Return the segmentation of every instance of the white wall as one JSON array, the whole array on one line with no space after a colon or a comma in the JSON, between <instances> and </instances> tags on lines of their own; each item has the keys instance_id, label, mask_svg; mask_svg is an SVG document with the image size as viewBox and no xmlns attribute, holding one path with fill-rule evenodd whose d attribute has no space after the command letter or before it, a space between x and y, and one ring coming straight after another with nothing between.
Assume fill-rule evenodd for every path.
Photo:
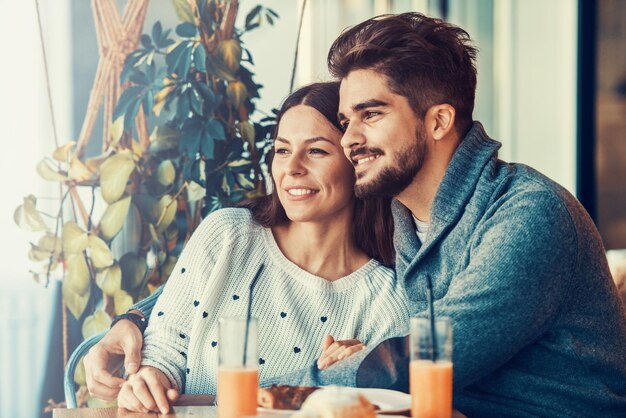
<instances>
[{"instance_id":1,"label":"white wall","mask_svg":"<svg viewBox=\"0 0 626 418\"><path fill-rule=\"evenodd\" d=\"M475 113L475 118L484 124L489 134L503 143L500 153L502 159L529 164L575 193L576 180L576 94L577 56L577 0L449 0L449 20L467 30L479 49L478 62L478 80ZM298 72L298 84L330 78L326 69L326 55L329 47L342 29L378 14L390 12L418 11L437 16L436 2L424 0L309 0L305 17Z\"/></svg>"}]
</instances>

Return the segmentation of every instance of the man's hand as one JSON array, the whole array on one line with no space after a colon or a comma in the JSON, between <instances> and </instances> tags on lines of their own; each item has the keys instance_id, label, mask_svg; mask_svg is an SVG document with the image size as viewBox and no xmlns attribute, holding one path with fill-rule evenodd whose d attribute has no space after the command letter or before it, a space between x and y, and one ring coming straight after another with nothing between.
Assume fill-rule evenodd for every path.
<instances>
[{"instance_id":1,"label":"man's hand","mask_svg":"<svg viewBox=\"0 0 626 418\"><path fill-rule=\"evenodd\" d=\"M324 339L322 346L322 354L318 360L317 364L319 369L323 370L335 363L346 358L351 355L366 348L366 345L355 339L335 341L333 337L328 334Z\"/></svg>"},{"instance_id":2,"label":"man's hand","mask_svg":"<svg viewBox=\"0 0 626 418\"><path fill-rule=\"evenodd\" d=\"M127 409L131 411L146 413L152 411L164 414L168 414L170 407L169 402L178 399L178 391L172 387L168 379L163 372L156 368L148 366L144 366L135 374L129 376L128 380L121 387L118 397L118 407Z\"/></svg>"},{"instance_id":3,"label":"man's hand","mask_svg":"<svg viewBox=\"0 0 626 418\"><path fill-rule=\"evenodd\" d=\"M126 380L112 375L124 364L127 373L136 373L141 362L141 351L143 343L143 336L135 324L128 320L122 319L111 328L99 343L92 347L84 359L87 387L90 394L94 397L108 401L114 400L118 395L121 386Z\"/></svg>"}]
</instances>

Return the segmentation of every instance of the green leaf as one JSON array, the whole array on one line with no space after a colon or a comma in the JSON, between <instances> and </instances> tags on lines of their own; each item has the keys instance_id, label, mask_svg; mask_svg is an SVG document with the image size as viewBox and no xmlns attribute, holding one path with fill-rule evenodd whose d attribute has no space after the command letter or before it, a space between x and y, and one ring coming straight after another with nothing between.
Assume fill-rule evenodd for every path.
<instances>
[{"instance_id":1,"label":"green leaf","mask_svg":"<svg viewBox=\"0 0 626 418\"><path fill-rule=\"evenodd\" d=\"M153 108L154 104L154 93L151 89L146 92L142 101L143 110L145 115L149 115Z\"/></svg>"},{"instance_id":2,"label":"green leaf","mask_svg":"<svg viewBox=\"0 0 626 418\"><path fill-rule=\"evenodd\" d=\"M114 297L115 311L115 315L120 315L128 311L128 310L133 304L133 299L128 293L123 290L120 290L115 293Z\"/></svg>"},{"instance_id":3,"label":"green leaf","mask_svg":"<svg viewBox=\"0 0 626 418\"><path fill-rule=\"evenodd\" d=\"M154 131L150 138L151 143L150 146L150 150L153 152L158 152L168 150L177 147L181 136L181 132L179 130L173 129L166 125L159 125Z\"/></svg>"},{"instance_id":4,"label":"green leaf","mask_svg":"<svg viewBox=\"0 0 626 418\"><path fill-rule=\"evenodd\" d=\"M110 157L101 165L100 174L101 193L105 201L110 204L116 201L124 194L130 175L135 169L135 164L130 153L119 153Z\"/></svg>"},{"instance_id":5,"label":"green leaf","mask_svg":"<svg viewBox=\"0 0 626 418\"><path fill-rule=\"evenodd\" d=\"M62 250L62 238L57 236L52 233L48 232L39 239L38 245L41 249L50 253L54 253L56 255L60 254Z\"/></svg>"},{"instance_id":6,"label":"green leaf","mask_svg":"<svg viewBox=\"0 0 626 418\"><path fill-rule=\"evenodd\" d=\"M69 175L70 179L74 180L78 182L84 181L88 180L92 178L94 173L79 159L75 156L73 156L70 163Z\"/></svg>"},{"instance_id":7,"label":"green leaf","mask_svg":"<svg viewBox=\"0 0 626 418\"><path fill-rule=\"evenodd\" d=\"M203 105L203 100L201 96L198 91L192 88L192 89L187 90L189 91L189 95L191 107L194 113L201 117L203 116L203 110L202 103Z\"/></svg>"},{"instance_id":8,"label":"green leaf","mask_svg":"<svg viewBox=\"0 0 626 418\"><path fill-rule=\"evenodd\" d=\"M227 89L227 95L233 106L237 109L242 106L244 102L247 97L247 91L246 87L243 82L237 80L229 82Z\"/></svg>"},{"instance_id":9,"label":"green leaf","mask_svg":"<svg viewBox=\"0 0 626 418\"><path fill-rule=\"evenodd\" d=\"M275 18L279 18L279 16L273 9L267 8L266 9L267 13L268 13L275 17Z\"/></svg>"},{"instance_id":10,"label":"green leaf","mask_svg":"<svg viewBox=\"0 0 626 418\"><path fill-rule=\"evenodd\" d=\"M207 66L206 69L208 73L215 76L227 81L231 81L236 80L235 76L221 59L217 58L218 59L209 59L205 62Z\"/></svg>"},{"instance_id":11,"label":"green leaf","mask_svg":"<svg viewBox=\"0 0 626 418\"><path fill-rule=\"evenodd\" d=\"M194 23L194 16L193 11L190 4L189 4L188 0L172 0L172 2L178 17L181 21L185 22Z\"/></svg>"},{"instance_id":12,"label":"green leaf","mask_svg":"<svg viewBox=\"0 0 626 418\"><path fill-rule=\"evenodd\" d=\"M203 73L206 72L206 52L202 44L198 43L193 53L193 60L194 66L198 71Z\"/></svg>"},{"instance_id":13,"label":"green leaf","mask_svg":"<svg viewBox=\"0 0 626 418\"><path fill-rule=\"evenodd\" d=\"M49 260L52 254L52 252L44 249L39 246L35 245L31 243L31 248L29 251L28 256L29 260L36 262L47 261Z\"/></svg>"},{"instance_id":14,"label":"green leaf","mask_svg":"<svg viewBox=\"0 0 626 418\"><path fill-rule=\"evenodd\" d=\"M129 105L128 110L124 116L124 132L131 132L133 128L135 120L142 102L141 97L138 97Z\"/></svg>"},{"instance_id":15,"label":"green leaf","mask_svg":"<svg viewBox=\"0 0 626 418\"><path fill-rule=\"evenodd\" d=\"M178 262L178 257L174 256L168 256L165 262L162 267L161 272L161 276L167 279L171 275L174 270L177 260Z\"/></svg>"},{"instance_id":16,"label":"green leaf","mask_svg":"<svg viewBox=\"0 0 626 418\"><path fill-rule=\"evenodd\" d=\"M42 159L37 165L36 170L37 172L44 180L58 182L64 182L70 178L58 172L55 168L51 167L46 159Z\"/></svg>"},{"instance_id":17,"label":"green leaf","mask_svg":"<svg viewBox=\"0 0 626 418\"><path fill-rule=\"evenodd\" d=\"M97 310L94 314L86 317L83 322L82 327L82 334L84 339L88 339L92 336L102 332L109 328L111 323L111 319L107 313L102 310Z\"/></svg>"},{"instance_id":18,"label":"green leaf","mask_svg":"<svg viewBox=\"0 0 626 418\"><path fill-rule=\"evenodd\" d=\"M55 160L64 163L68 163L71 153L76 145L76 141L71 141L59 147L53 152L52 156Z\"/></svg>"},{"instance_id":19,"label":"green leaf","mask_svg":"<svg viewBox=\"0 0 626 418\"><path fill-rule=\"evenodd\" d=\"M75 369L73 379L76 384L80 386L82 386L86 385L86 375L83 360L82 358Z\"/></svg>"},{"instance_id":20,"label":"green leaf","mask_svg":"<svg viewBox=\"0 0 626 418\"><path fill-rule=\"evenodd\" d=\"M250 181L244 173L238 173L237 176L237 181L241 187L245 189L250 190L254 189L255 187L254 183Z\"/></svg>"},{"instance_id":21,"label":"green leaf","mask_svg":"<svg viewBox=\"0 0 626 418\"><path fill-rule=\"evenodd\" d=\"M152 37L157 45L158 45L160 39L162 35L162 25L160 21L156 21L153 26L152 31Z\"/></svg>"},{"instance_id":22,"label":"green leaf","mask_svg":"<svg viewBox=\"0 0 626 418\"><path fill-rule=\"evenodd\" d=\"M83 313L86 307L90 297L90 291L89 287L84 295L81 295L72 290L71 286L67 283L67 279L63 280L62 291L63 299L72 315L78 320Z\"/></svg>"},{"instance_id":23,"label":"green leaf","mask_svg":"<svg viewBox=\"0 0 626 418\"><path fill-rule=\"evenodd\" d=\"M201 199L206 195L206 191L204 187L193 181L190 181L187 190L187 198L189 202L193 202L197 201Z\"/></svg>"},{"instance_id":24,"label":"green leaf","mask_svg":"<svg viewBox=\"0 0 626 418\"><path fill-rule=\"evenodd\" d=\"M192 38L196 36L197 34L197 29L195 25L193 23L189 22L184 22L176 26L176 32L180 37L187 38Z\"/></svg>"},{"instance_id":25,"label":"green leaf","mask_svg":"<svg viewBox=\"0 0 626 418\"><path fill-rule=\"evenodd\" d=\"M119 262L122 276L122 288L127 291L133 291L142 283L147 269L145 259L138 256L134 252L130 252L123 255Z\"/></svg>"},{"instance_id":26,"label":"green leaf","mask_svg":"<svg viewBox=\"0 0 626 418\"><path fill-rule=\"evenodd\" d=\"M177 202L169 195L164 195L159 201L158 205L158 209L160 222L157 223L157 229L159 233L164 231L171 224L175 218L176 213L177 209Z\"/></svg>"},{"instance_id":27,"label":"green leaf","mask_svg":"<svg viewBox=\"0 0 626 418\"><path fill-rule=\"evenodd\" d=\"M179 146L180 151L185 153L189 158L194 159L197 153L200 152L200 144L202 132L201 126L194 120L191 120L185 124L183 128Z\"/></svg>"},{"instance_id":28,"label":"green leaf","mask_svg":"<svg viewBox=\"0 0 626 418\"><path fill-rule=\"evenodd\" d=\"M62 238L63 249L66 254L75 254L82 253L87 247L89 243L88 238L88 234L74 222L68 222L63 225Z\"/></svg>"},{"instance_id":29,"label":"green leaf","mask_svg":"<svg viewBox=\"0 0 626 418\"><path fill-rule=\"evenodd\" d=\"M206 124L205 128L209 133L215 140L225 140L226 138L224 127L220 121L216 119L211 119Z\"/></svg>"},{"instance_id":30,"label":"green leaf","mask_svg":"<svg viewBox=\"0 0 626 418\"><path fill-rule=\"evenodd\" d=\"M157 180L165 186L171 185L174 181L176 177L176 170L171 160L166 160L161 162L157 170Z\"/></svg>"},{"instance_id":31,"label":"green leaf","mask_svg":"<svg viewBox=\"0 0 626 418\"><path fill-rule=\"evenodd\" d=\"M124 121L124 117L119 117L113 121L110 127L110 137L112 145L117 145L122 137L124 131L124 127L123 125Z\"/></svg>"},{"instance_id":32,"label":"green leaf","mask_svg":"<svg viewBox=\"0 0 626 418\"><path fill-rule=\"evenodd\" d=\"M256 5L247 15L245 20L245 24L246 30L250 24L259 13L262 9L262 5Z\"/></svg>"},{"instance_id":33,"label":"green leaf","mask_svg":"<svg viewBox=\"0 0 626 418\"><path fill-rule=\"evenodd\" d=\"M137 194L132 197L133 202L137 207L141 215L151 224L153 224L157 222L159 214L158 211L158 202L155 197L148 194Z\"/></svg>"},{"instance_id":34,"label":"green leaf","mask_svg":"<svg viewBox=\"0 0 626 418\"><path fill-rule=\"evenodd\" d=\"M28 231L44 231L48 229L40 213L36 209L36 198L32 195L30 195L24 199L23 204L17 208L14 214L14 222L20 227Z\"/></svg>"},{"instance_id":35,"label":"green leaf","mask_svg":"<svg viewBox=\"0 0 626 418\"><path fill-rule=\"evenodd\" d=\"M104 213L100 222L100 230L103 237L107 240L111 239L121 230L129 210L132 197L128 196L108 206Z\"/></svg>"},{"instance_id":36,"label":"green leaf","mask_svg":"<svg viewBox=\"0 0 626 418\"><path fill-rule=\"evenodd\" d=\"M70 256L67 260L68 267L67 272L67 277L63 280L71 290L78 295L83 296L89 291L90 283L90 273L89 268L86 262L84 254L80 253Z\"/></svg>"},{"instance_id":37,"label":"green leaf","mask_svg":"<svg viewBox=\"0 0 626 418\"><path fill-rule=\"evenodd\" d=\"M200 151L201 155L209 159L213 159L214 157L215 140L207 129L202 129L202 135L200 143Z\"/></svg>"},{"instance_id":38,"label":"green leaf","mask_svg":"<svg viewBox=\"0 0 626 418\"><path fill-rule=\"evenodd\" d=\"M220 58L226 65L230 71L234 73L239 69L240 63L242 56L242 49L241 45L239 41L235 39L226 39L219 42L217 49L218 54Z\"/></svg>"},{"instance_id":39,"label":"green leaf","mask_svg":"<svg viewBox=\"0 0 626 418\"><path fill-rule=\"evenodd\" d=\"M195 83L194 86L195 87L197 91L199 91L201 95L204 100L205 104L209 104L211 108L216 104L217 100L217 98L213 92L206 84L202 83Z\"/></svg>"},{"instance_id":40,"label":"green leaf","mask_svg":"<svg viewBox=\"0 0 626 418\"><path fill-rule=\"evenodd\" d=\"M94 235L89 235L88 239L89 243L89 253L93 264L95 268L99 269L109 267L114 263L114 259L110 249L108 245L104 241L98 237Z\"/></svg>"},{"instance_id":41,"label":"green leaf","mask_svg":"<svg viewBox=\"0 0 626 418\"><path fill-rule=\"evenodd\" d=\"M153 47L152 41L150 36L146 34L143 34L140 39L142 46L147 49L152 49Z\"/></svg>"},{"instance_id":42,"label":"green leaf","mask_svg":"<svg viewBox=\"0 0 626 418\"><path fill-rule=\"evenodd\" d=\"M114 120L127 113L130 104L136 102L138 98L140 98L143 93L144 86L132 86L125 89L118 101L112 117L113 121Z\"/></svg>"},{"instance_id":43,"label":"green leaf","mask_svg":"<svg viewBox=\"0 0 626 418\"><path fill-rule=\"evenodd\" d=\"M244 121L239 123L239 128L240 134L243 140L252 146L255 144L255 129L253 124L248 121Z\"/></svg>"},{"instance_id":44,"label":"green leaf","mask_svg":"<svg viewBox=\"0 0 626 418\"><path fill-rule=\"evenodd\" d=\"M96 274L96 282L97 286L101 289L103 293L107 295L112 296L121 289L122 277L122 271L118 263L114 263L113 265L107 268Z\"/></svg>"}]
</instances>

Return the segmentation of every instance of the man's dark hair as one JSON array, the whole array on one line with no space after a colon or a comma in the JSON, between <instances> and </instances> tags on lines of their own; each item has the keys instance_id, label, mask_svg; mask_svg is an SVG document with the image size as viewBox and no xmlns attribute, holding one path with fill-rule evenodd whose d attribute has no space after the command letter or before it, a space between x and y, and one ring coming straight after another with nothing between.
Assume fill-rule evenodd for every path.
<instances>
[{"instance_id":1,"label":"man's dark hair","mask_svg":"<svg viewBox=\"0 0 626 418\"><path fill-rule=\"evenodd\" d=\"M470 45L471 39L466 31L445 21L414 12L394 15L386 15L375 17L346 30L332 44L328 56L328 67L331 74L339 78L345 78L351 71L361 69L370 69L385 76L392 91L407 98L417 116L423 119L428 109L433 105L448 103L456 109L456 128L462 136L471 126L476 86L476 71L475 62L477 49Z\"/></svg>"},{"instance_id":2,"label":"man's dark hair","mask_svg":"<svg viewBox=\"0 0 626 418\"><path fill-rule=\"evenodd\" d=\"M367 255L390 267L394 262L395 254L392 241L393 233L393 223L390 198L375 198L363 200L355 197L355 204L352 225L352 233L356 243ZM340 133L341 129L337 119L339 96L339 82L323 82L310 84L299 89L287 97L279 110L274 138L276 137L282 116L290 109L298 105L304 105L309 106L321 113ZM245 201L240 206L248 208L251 212L254 220L261 225L268 228L290 222L278 197L273 177L272 180L272 193L266 196ZM273 154L273 150L267 158L270 171Z\"/></svg>"}]
</instances>

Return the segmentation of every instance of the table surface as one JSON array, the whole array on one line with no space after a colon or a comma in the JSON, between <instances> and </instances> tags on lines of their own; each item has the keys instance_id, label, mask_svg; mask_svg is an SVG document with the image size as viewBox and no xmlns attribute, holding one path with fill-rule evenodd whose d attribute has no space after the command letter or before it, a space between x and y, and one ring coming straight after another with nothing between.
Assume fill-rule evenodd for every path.
<instances>
[{"instance_id":1,"label":"table surface","mask_svg":"<svg viewBox=\"0 0 626 418\"><path fill-rule=\"evenodd\" d=\"M177 418L201 417L204 418L217 418L217 407L211 406L214 400L214 396L182 395L180 399L169 414L165 415L157 413L142 413L132 412L119 408L100 408L54 409L53 414L53 418L156 418L160 417ZM259 412L257 417L264 418L285 418L289 416L283 413L279 414L263 412ZM460 412L454 411L452 418L466 418ZM395 417L402 418L400 415L379 415L382 417L391 418Z\"/></svg>"}]
</instances>

